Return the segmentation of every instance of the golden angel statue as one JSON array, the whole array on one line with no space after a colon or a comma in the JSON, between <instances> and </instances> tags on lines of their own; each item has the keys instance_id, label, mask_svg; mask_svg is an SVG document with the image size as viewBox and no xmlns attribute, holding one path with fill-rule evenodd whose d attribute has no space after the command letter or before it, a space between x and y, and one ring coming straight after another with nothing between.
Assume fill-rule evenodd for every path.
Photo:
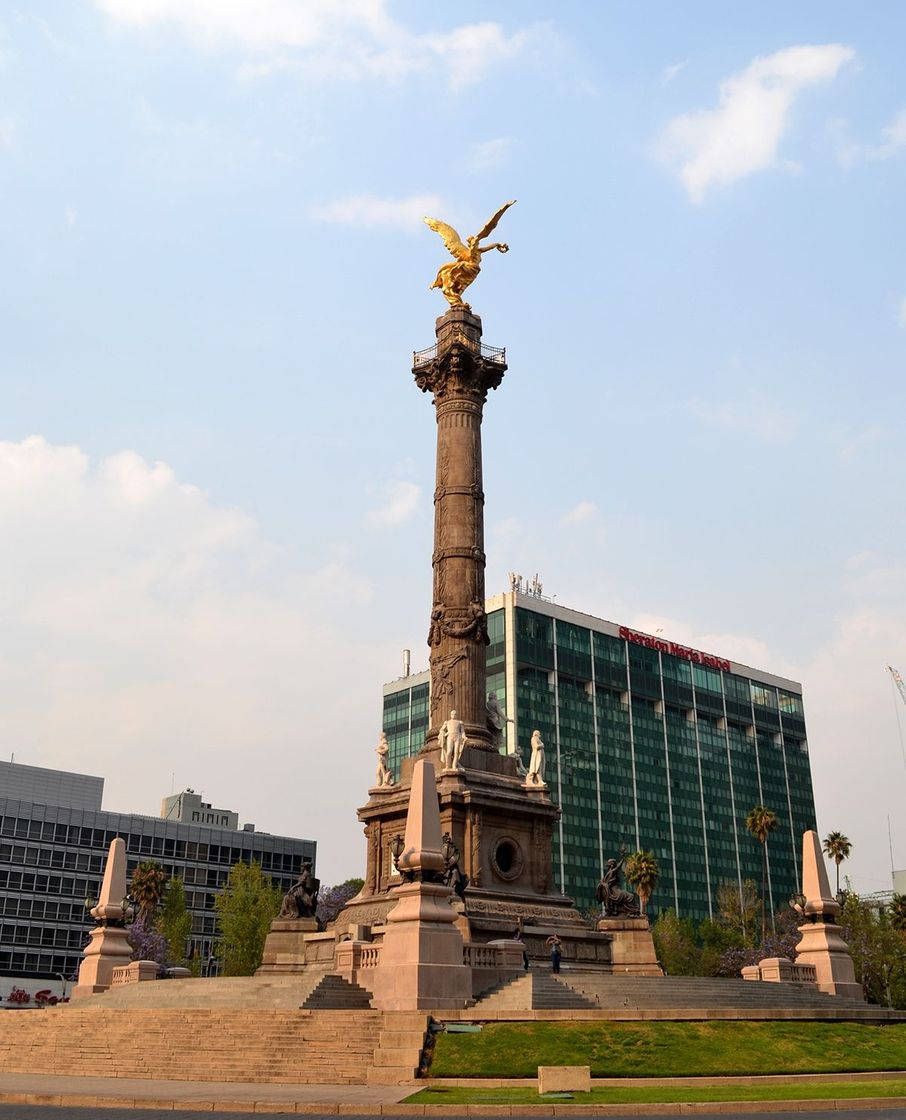
<instances>
[{"instance_id":1,"label":"golden angel statue","mask_svg":"<svg viewBox=\"0 0 906 1120\"><path fill-rule=\"evenodd\" d=\"M470 305L461 300L463 292L478 276L481 265L481 254L494 249L502 253L510 251L506 243L492 243L481 247L479 243L493 231L504 213L517 200L511 200L503 205L489 220L478 234L468 237L464 245L455 229L443 222L429 217L424 218L425 224L440 234L446 247L455 259L441 267L434 282L429 289L439 288L452 308L470 309Z\"/></svg>"}]
</instances>

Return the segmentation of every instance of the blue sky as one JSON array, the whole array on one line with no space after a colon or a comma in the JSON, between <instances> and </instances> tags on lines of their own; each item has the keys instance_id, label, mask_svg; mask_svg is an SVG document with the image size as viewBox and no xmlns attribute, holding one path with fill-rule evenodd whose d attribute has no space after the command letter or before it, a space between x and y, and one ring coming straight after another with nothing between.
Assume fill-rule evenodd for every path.
<instances>
[{"instance_id":1,"label":"blue sky","mask_svg":"<svg viewBox=\"0 0 906 1120\"><path fill-rule=\"evenodd\" d=\"M446 252L420 219L428 212L472 233L505 198L519 199L499 227L512 252L492 256L470 293L490 344L507 346L510 371L485 413L489 591L503 590L509 569L540 575L561 603L803 681L820 830L842 829L855 843L850 870L860 890L889 886L888 814L897 866L906 866L906 774L887 663L906 671L904 452L906 92L902 61L906 14L901 3L689 4L431 4L286 0L40 0L0 6L0 393L0 741L18 760L105 774L108 807L153 812L170 787L190 785L264 828L318 838L321 875L330 882L359 872L365 854L353 813L372 777L382 681L397 676L403 646L421 668L429 603L434 430L430 403L411 383L411 351L430 345L443 300L427 288Z\"/></svg>"}]
</instances>

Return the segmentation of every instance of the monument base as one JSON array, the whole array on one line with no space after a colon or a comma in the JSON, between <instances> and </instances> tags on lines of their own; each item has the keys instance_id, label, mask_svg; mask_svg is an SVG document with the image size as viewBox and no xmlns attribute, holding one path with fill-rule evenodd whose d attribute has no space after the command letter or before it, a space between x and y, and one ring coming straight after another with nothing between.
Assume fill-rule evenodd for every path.
<instances>
[{"instance_id":1,"label":"monument base","mask_svg":"<svg viewBox=\"0 0 906 1120\"><path fill-rule=\"evenodd\" d=\"M471 969L463 962L463 940L450 905L451 889L441 884L418 882L404 884L393 892L398 902L390 915L384 935L379 964L372 972L370 982L374 1005L382 1010L395 1011L430 1009L463 1009L472 997Z\"/></svg>"},{"instance_id":2,"label":"monument base","mask_svg":"<svg viewBox=\"0 0 906 1120\"><path fill-rule=\"evenodd\" d=\"M663 969L659 965L647 916L640 917L604 918L599 919L596 925L597 931L609 935L611 939L610 954L611 970L613 974L627 974L643 976L663 976Z\"/></svg>"},{"instance_id":3,"label":"monument base","mask_svg":"<svg viewBox=\"0 0 906 1120\"><path fill-rule=\"evenodd\" d=\"M303 970L317 959L318 954L312 952L311 935L318 933L318 921L314 918L284 919L277 918L273 920L265 942L261 964L255 975L274 973L298 972ZM333 938L330 936L330 955L333 956Z\"/></svg>"},{"instance_id":4,"label":"monument base","mask_svg":"<svg viewBox=\"0 0 906 1120\"><path fill-rule=\"evenodd\" d=\"M114 969L129 963L133 951L128 939L127 931L123 928L109 925L99 925L90 932L88 945L84 951L84 958L79 968L78 983L72 990L71 998L76 999L106 991L111 987Z\"/></svg>"},{"instance_id":5,"label":"monument base","mask_svg":"<svg viewBox=\"0 0 906 1120\"><path fill-rule=\"evenodd\" d=\"M861 984L856 981L853 964L848 948L837 925L829 922L810 922L798 927L802 937L796 948L796 963L814 965L816 972L817 989L827 994L861 1001L865 999Z\"/></svg>"}]
</instances>

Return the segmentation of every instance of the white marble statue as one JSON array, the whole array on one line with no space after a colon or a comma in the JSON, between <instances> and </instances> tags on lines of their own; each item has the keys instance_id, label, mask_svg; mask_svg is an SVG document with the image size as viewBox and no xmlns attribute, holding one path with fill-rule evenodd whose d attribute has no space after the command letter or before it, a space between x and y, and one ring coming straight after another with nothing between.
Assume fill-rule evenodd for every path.
<instances>
[{"instance_id":1,"label":"white marble statue","mask_svg":"<svg viewBox=\"0 0 906 1120\"><path fill-rule=\"evenodd\" d=\"M376 785L379 787L386 787L394 785L394 777L387 765L387 760L389 753L389 746L386 738L386 734L382 731L376 748L377 758Z\"/></svg>"},{"instance_id":2,"label":"white marble statue","mask_svg":"<svg viewBox=\"0 0 906 1120\"><path fill-rule=\"evenodd\" d=\"M526 782L528 784L544 785L545 754L544 745L540 732L537 728L533 733L531 739L531 755Z\"/></svg>"},{"instance_id":3,"label":"white marble statue","mask_svg":"<svg viewBox=\"0 0 906 1120\"><path fill-rule=\"evenodd\" d=\"M440 728L438 739L444 769L461 769L461 755L467 740L464 729L463 721L458 719L457 712L452 710L449 717Z\"/></svg>"}]
</instances>

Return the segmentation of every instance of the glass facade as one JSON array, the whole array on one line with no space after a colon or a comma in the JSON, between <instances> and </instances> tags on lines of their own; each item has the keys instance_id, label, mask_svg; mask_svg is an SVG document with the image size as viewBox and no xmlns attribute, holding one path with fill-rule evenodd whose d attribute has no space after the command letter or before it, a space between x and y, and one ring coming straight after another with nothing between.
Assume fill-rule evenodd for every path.
<instances>
[{"instance_id":1,"label":"glass facade","mask_svg":"<svg viewBox=\"0 0 906 1120\"><path fill-rule=\"evenodd\" d=\"M23 977L72 977L77 971L93 922L85 911L85 898L98 899L109 842L119 836L126 841L129 875L141 860L156 859L169 874L183 878L192 927L189 950L206 963L213 951L215 936L214 898L225 883L232 864L254 859L281 889L288 890L297 875L303 857L315 859L317 845L312 841L175 822L156 818L53 805L41 805L0 796L0 975Z\"/></svg>"},{"instance_id":2,"label":"glass facade","mask_svg":"<svg viewBox=\"0 0 906 1120\"><path fill-rule=\"evenodd\" d=\"M556 883L580 906L591 906L604 863L623 846L652 850L660 864L660 880L648 906L652 916L669 907L698 920L716 912L717 887L723 882L761 881L761 848L744 827L748 810L761 802L775 811L779 823L768 844L770 905L778 907L799 890L801 834L816 824L801 693L796 684L521 595L510 594L489 602L488 689L496 691L502 708L515 719L515 734L527 763L530 734L538 728L546 745L546 781L563 814L553 840ZM404 720L399 708L385 705L402 694L387 685L384 708ZM417 752L422 743L416 735L401 754ZM504 609L489 610L503 599Z\"/></svg>"}]
</instances>

